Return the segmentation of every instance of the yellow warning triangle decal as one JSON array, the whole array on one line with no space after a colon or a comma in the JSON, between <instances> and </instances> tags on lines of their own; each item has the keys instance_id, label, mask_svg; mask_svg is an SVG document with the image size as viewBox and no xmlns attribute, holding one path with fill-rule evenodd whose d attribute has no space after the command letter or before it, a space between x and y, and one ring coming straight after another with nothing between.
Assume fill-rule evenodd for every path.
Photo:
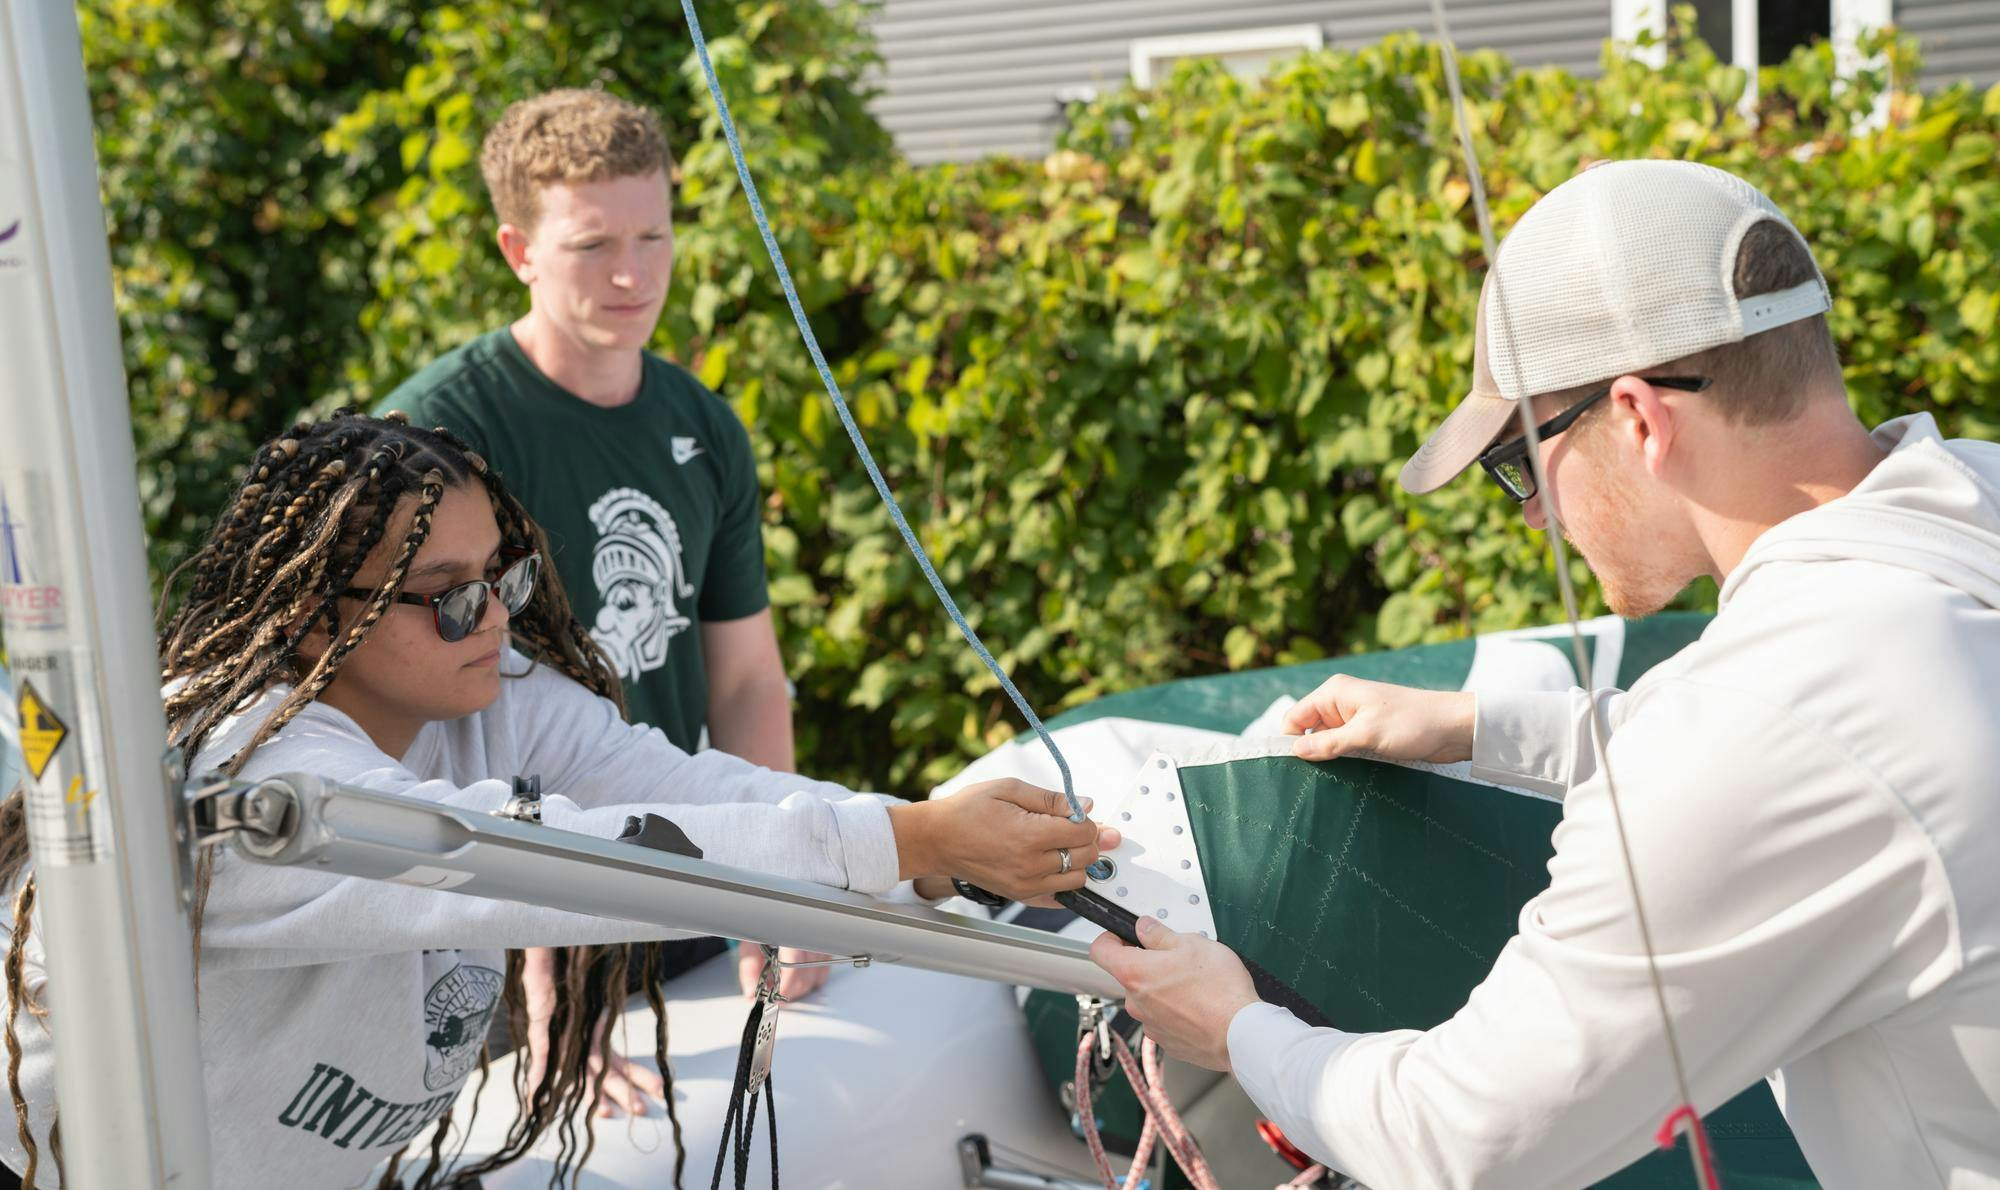
<instances>
[{"instance_id":1,"label":"yellow warning triangle decal","mask_svg":"<svg viewBox=\"0 0 2000 1190\"><path fill-rule=\"evenodd\" d=\"M69 728L46 704L30 682L23 681L18 703L20 724L20 748L37 782L41 779L53 758L69 734Z\"/></svg>"}]
</instances>

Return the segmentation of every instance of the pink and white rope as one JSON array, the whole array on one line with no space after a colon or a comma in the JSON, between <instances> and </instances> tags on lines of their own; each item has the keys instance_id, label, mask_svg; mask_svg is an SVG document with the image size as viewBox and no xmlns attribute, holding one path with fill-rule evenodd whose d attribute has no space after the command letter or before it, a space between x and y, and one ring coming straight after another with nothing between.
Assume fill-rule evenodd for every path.
<instances>
[{"instance_id":1,"label":"pink and white rope","mask_svg":"<svg viewBox=\"0 0 2000 1190\"><path fill-rule=\"evenodd\" d=\"M1079 1040L1075 1081L1076 1108L1084 1138L1106 1190L1136 1190L1156 1141L1161 1142L1197 1190L1219 1190L1218 1184L1197 1142L1180 1118L1165 1090L1163 1062L1157 1046L1150 1038L1141 1043L1141 1061L1135 1061L1122 1036L1111 1033L1112 1049L1145 1115L1132 1166L1122 1182L1115 1177L1101 1139L1092 1107L1089 1074L1096 1038L1088 1035Z\"/></svg>"}]
</instances>

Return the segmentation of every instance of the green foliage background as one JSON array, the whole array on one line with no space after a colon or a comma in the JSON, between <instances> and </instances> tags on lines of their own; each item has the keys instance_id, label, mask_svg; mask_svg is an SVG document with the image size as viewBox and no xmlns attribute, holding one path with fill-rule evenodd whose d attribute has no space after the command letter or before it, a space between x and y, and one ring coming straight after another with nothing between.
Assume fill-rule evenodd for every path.
<instances>
[{"instance_id":1,"label":"green foliage background","mask_svg":"<svg viewBox=\"0 0 2000 1190\"><path fill-rule=\"evenodd\" d=\"M805 302L876 453L960 600L1031 699L1046 711L1171 677L1430 641L1560 617L1545 549L1492 490L1470 479L1420 501L1398 491L1394 472L1466 384L1481 258L1437 53L1412 36L1304 58L1255 84L1192 66L1163 87L1074 106L1063 149L1046 160L919 168L900 160L862 106L869 47L855 6L711 0L702 15ZM659 109L680 155L677 280L657 344L731 399L751 428L768 497L766 539L784 649L798 686L801 763L816 774L913 793L1014 732L1013 712L938 610L854 460L771 279L678 19L593 0L554 7L467 0L417 13L388 0L87 0L84 17L149 529L159 569L190 549L250 447L308 409L372 400L437 353L519 313L525 298L499 262L474 158L484 126L511 100L554 85L603 85ZM1595 80L1469 54L1463 68L1500 228L1591 159L1653 155L1697 159L1739 172L1769 192L1814 243L1837 296L1832 318L1856 406L1869 421L1932 408L1950 433L2000 438L2000 177L1994 171L2000 92L1891 93L1888 79L1916 77L1911 48L1885 41L1880 68L1842 86L1822 45L1764 73L1759 126L1734 111L1745 77L1691 40L1659 71L1608 54Z\"/></svg>"}]
</instances>

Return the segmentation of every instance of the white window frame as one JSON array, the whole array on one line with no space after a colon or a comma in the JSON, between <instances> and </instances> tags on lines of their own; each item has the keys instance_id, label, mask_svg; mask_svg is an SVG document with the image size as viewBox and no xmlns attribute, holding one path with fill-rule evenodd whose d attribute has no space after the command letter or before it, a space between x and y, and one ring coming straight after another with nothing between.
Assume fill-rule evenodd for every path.
<instances>
[{"instance_id":1,"label":"white window frame","mask_svg":"<svg viewBox=\"0 0 2000 1190\"><path fill-rule=\"evenodd\" d=\"M1865 34L1894 23L1894 0L1831 0L1832 34L1837 70L1843 78L1865 69L1873 69L1881 65L1881 55L1864 56L1859 49L1859 41ZM1879 96L1866 125L1870 130L1885 127L1889 119L1889 96L1885 93Z\"/></svg>"},{"instance_id":2,"label":"white window frame","mask_svg":"<svg viewBox=\"0 0 2000 1190\"><path fill-rule=\"evenodd\" d=\"M1304 52L1322 49L1325 43L1324 29L1317 25L1298 25L1135 39L1130 44L1130 75L1140 88L1154 85L1157 74L1164 75L1176 61L1192 58L1214 57L1245 52L1294 50Z\"/></svg>"},{"instance_id":3,"label":"white window frame","mask_svg":"<svg viewBox=\"0 0 2000 1190\"><path fill-rule=\"evenodd\" d=\"M1831 0L1832 16L1832 39L1841 74L1846 75L1874 64L1863 58L1858 47L1861 37L1870 32L1894 23L1894 0Z\"/></svg>"},{"instance_id":4,"label":"white window frame","mask_svg":"<svg viewBox=\"0 0 2000 1190\"><path fill-rule=\"evenodd\" d=\"M1656 69L1665 64L1665 40L1667 32L1669 0L1612 0L1612 36L1614 41L1627 48L1633 57ZM1651 32L1656 40L1652 46L1642 49L1635 44L1643 32Z\"/></svg>"},{"instance_id":5,"label":"white window frame","mask_svg":"<svg viewBox=\"0 0 2000 1190\"><path fill-rule=\"evenodd\" d=\"M1863 59L1857 46L1864 33L1893 23L1895 0L1830 0L1831 36L1840 73L1845 77L1875 64ZM1649 50L1632 49L1634 56L1654 67L1664 65L1664 44L1670 0L1612 0L1612 31L1614 40L1630 47L1642 32L1651 31L1658 40ZM1732 0L1732 19L1736 33L1732 40L1732 64L1747 70L1750 81L1743 100L1743 111L1755 110L1758 50L1757 19L1760 2L1786 2L1782 0ZM1877 119L1885 117L1887 108L1880 108Z\"/></svg>"},{"instance_id":6,"label":"white window frame","mask_svg":"<svg viewBox=\"0 0 2000 1190\"><path fill-rule=\"evenodd\" d=\"M1748 120L1755 122L1759 90L1760 37L1759 22L1760 0L1732 0L1732 64L1746 73L1746 86L1737 106L1740 113Z\"/></svg>"}]
</instances>

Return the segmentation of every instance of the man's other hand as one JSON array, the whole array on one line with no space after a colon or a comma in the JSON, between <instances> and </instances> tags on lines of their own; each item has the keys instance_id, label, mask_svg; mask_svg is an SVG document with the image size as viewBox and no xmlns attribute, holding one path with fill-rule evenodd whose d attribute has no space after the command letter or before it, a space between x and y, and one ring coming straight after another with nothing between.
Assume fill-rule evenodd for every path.
<instances>
[{"instance_id":1,"label":"man's other hand","mask_svg":"<svg viewBox=\"0 0 2000 1190\"><path fill-rule=\"evenodd\" d=\"M1295 745L1295 756L1316 761L1363 752L1386 759L1450 764L1472 758L1476 697L1470 692L1422 690L1336 674L1285 713L1285 734L1307 733Z\"/></svg>"}]
</instances>

